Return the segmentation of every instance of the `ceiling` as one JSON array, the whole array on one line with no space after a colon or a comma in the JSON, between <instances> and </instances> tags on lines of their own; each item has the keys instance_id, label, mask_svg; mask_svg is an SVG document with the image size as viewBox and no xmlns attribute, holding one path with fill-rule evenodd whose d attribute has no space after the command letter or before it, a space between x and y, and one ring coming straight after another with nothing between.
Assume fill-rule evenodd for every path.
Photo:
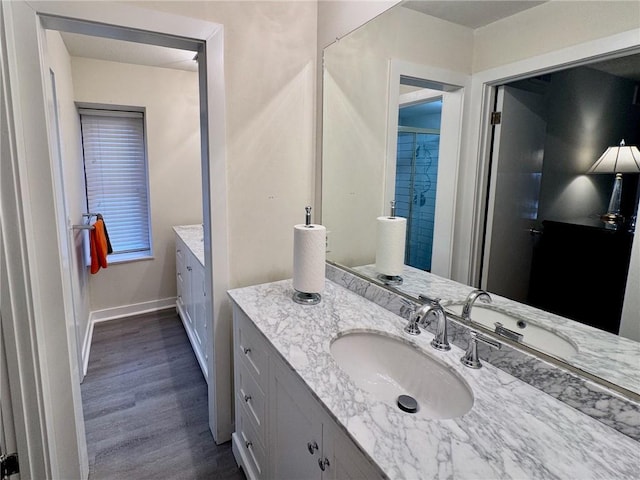
<instances>
[{"instance_id":1,"label":"ceiling","mask_svg":"<svg viewBox=\"0 0 640 480\"><path fill-rule=\"evenodd\" d=\"M640 82L640 54L635 54L608 60L606 60L596 63L587 65L588 67L621 77Z\"/></svg>"},{"instance_id":2,"label":"ceiling","mask_svg":"<svg viewBox=\"0 0 640 480\"><path fill-rule=\"evenodd\" d=\"M60 32L66 47L71 56L150 66L169 68L191 71L197 71L197 63L194 59L195 52L151 45L64 32Z\"/></svg>"},{"instance_id":3,"label":"ceiling","mask_svg":"<svg viewBox=\"0 0 640 480\"><path fill-rule=\"evenodd\" d=\"M521 0L516 1L502 0L471 0L421 0L417 1L406 1L402 5L407 8L444 20L473 29L485 26L491 23L545 3L545 1Z\"/></svg>"}]
</instances>

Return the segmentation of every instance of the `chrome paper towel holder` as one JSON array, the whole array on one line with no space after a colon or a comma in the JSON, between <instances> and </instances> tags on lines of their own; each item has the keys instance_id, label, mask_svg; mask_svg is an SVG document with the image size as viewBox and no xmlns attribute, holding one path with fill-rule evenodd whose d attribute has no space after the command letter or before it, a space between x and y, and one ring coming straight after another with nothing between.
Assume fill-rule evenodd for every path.
<instances>
[{"instance_id":1,"label":"chrome paper towel holder","mask_svg":"<svg viewBox=\"0 0 640 480\"><path fill-rule=\"evenodd\" d=\"M302 305L315 305L321 302L321 297L320 293L303 292L296 290L292 297L295 302ZM306 214L305 217L305 228L311 229L316 228L311 223L311 206L306 206L305 209Z\"/></svg>"}]
</instances>

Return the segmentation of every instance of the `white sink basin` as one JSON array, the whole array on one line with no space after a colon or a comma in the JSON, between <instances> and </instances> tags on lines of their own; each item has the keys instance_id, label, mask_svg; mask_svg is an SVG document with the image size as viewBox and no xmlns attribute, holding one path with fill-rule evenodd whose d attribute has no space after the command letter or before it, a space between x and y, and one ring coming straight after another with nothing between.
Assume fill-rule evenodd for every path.
<instances>
[{"instance_id":1,"label":"white sink basin","mask_svg":"<svg viewBox=\"0 0 640 480\"><path fill-rule=\"evenodd\" d=\"M477 303L472 307L471 314L471 321L479 324L494 332L496 327L495 322L501 323L503 327L516 333L522 335L520 342L548 354L561 358L568 358L577 353L578 351L575 345L553 332L533 323L481 305ZM445 307L457 315L461 315L463 305L453 305Z\"/></svg>"},{"instance_id":2,"label":"white sink basin","mask_svg":"<svg viewBox=\"0 0 640 480\"><path fill-rule=\"evenodd\" d=\"M474 401L471 389L460 375L430 355L399 339L372 332L355 332L345 334L334 339L330 348L333 358L358 386L394 408L399 408L397 400L400 395L409 395L417 401L418 409L415 414L433 419L442 419L460 417L470 410Z\"/></svg>"}]
</instances>

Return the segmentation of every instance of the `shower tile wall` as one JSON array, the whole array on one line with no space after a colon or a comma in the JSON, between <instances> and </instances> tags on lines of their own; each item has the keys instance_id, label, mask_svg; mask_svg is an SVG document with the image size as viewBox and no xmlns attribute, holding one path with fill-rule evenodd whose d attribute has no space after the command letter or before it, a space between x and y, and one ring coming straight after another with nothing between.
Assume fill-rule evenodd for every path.
<instances>
[{"instance_id":1,"label":"shower tile wall","mask_svg":"<svg viewBox=\"0 0 640 480\"><path fill-rule=\"evenodd\" d=\"M439 144L439 135L400 132L398 136L398 143L396 177L396 215L408 218L406 253L405 263L424 270L430 270L433 238Z\"/></svg>"},{"instance_id":2,"label":"shower tile wall","mask_svg":"<svg viewBox=\"0 0 640 480\"><path fill-rule=\"evenodd\" d=\"M408 218L410 211L411 179L412 165L414 149L414 134L402 133L398 133L397 148L396 179L395 190L396 212L398 216Z\"/></svg>"}]
</instances>

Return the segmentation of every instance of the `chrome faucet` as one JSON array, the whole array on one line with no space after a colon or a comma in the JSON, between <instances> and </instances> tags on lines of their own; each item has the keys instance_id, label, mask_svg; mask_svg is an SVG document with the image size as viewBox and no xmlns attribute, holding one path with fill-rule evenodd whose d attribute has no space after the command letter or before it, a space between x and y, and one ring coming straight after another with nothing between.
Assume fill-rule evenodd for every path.
<instances>
[{"instance_id":1,"label":"chrome faucet","mask_svg":"<svg viewBox=\"0 0 640 480\"><path fill-rule=\"evenodd\" d=\"M434 299L420 305L416 310L415 304L402 299L409 310L409 323L404 327L404 331L411 335L418 335L421 333L420 328L425 328L432 323L434 316L437 320L435 337L431 342L432 347L439 350L449 350L450 346L448 340L448 327L447 318L443 308L440 304L440 299Z\"/></svg>"},{"instance_id":2,"label":"chrome faucet","mask_svg":"<svg viewBox=\"0 0 640 480\"><path fill-rule=\"evenodd\" d=\"M475 331L470 331L470 336L471 336L468 347L463 357L459 358L462 364L470 368L478 369L482 367L478 354L477 349L479 341L489 346L497 349L501 349L501 344Z\"/></svg>"},{"instance_id":3,"label":"chrome faucet","mask_svg":"<svg viewBox=\"0 0 640 480\"><path fill-rule=\"evenodd\" d=\"M437 319L436 332L435 336L431 343L431 346L436 349L445 351L451 348L448 341L448 323L446 315L442 307L439 302L438 298L430 304L428 309L425 314L423 322L424 326L428 325L427 320L427 316L433 316Z\"/></svg>"},{"instance_id":4,"label":"chrome faucet","mask_svg":"<svg viewBox=\"0 0 640 480\"><path fill-rule=\"evenodd\" d=\"M485 291L480 289L476 289L469 293L466 299L461 315L462 319L466 321L471 321L470 314L471 314L471 310L475 302L479 299L487 303L491 303L491 298L489 294Z\"/></svg>"}]
</instances>

